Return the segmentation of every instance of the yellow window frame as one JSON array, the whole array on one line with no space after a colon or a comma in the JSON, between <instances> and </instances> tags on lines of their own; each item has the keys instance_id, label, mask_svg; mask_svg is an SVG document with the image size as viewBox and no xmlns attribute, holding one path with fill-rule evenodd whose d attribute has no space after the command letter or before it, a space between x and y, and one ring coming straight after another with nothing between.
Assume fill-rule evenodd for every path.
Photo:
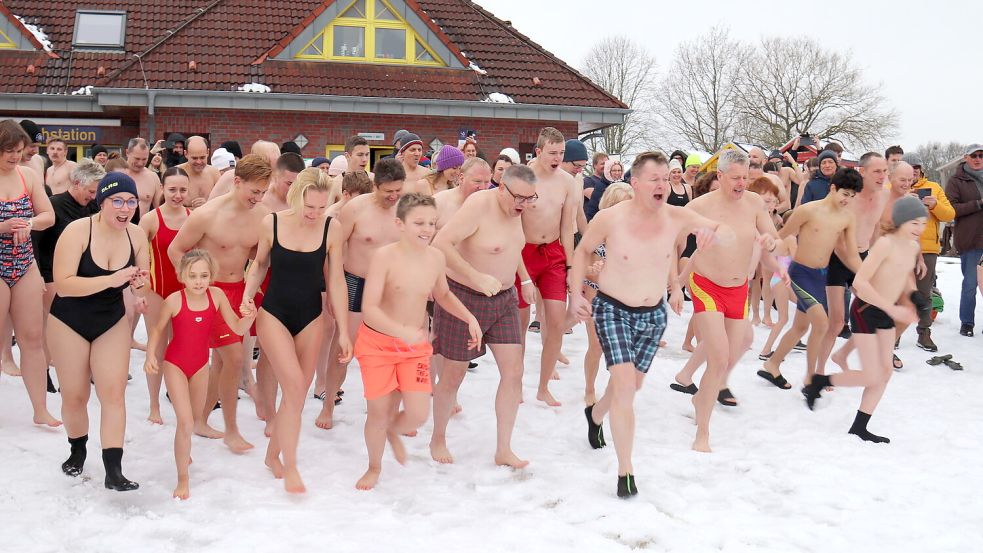
<instances>
[{"instance_id":1,"label":"yellow window frame","mask_svg":"<svg viewBox=\"0 0 983 553\"><path fill-rule=\"evenodd\" d=\"M17 45L7 34L0 30L0 49L16 49Z\"/></svg>"},{"instance_id":2,"label":"yellow window frame","mask_svg":"<svg viewBox=\"0 0 983 553\"><path fill-rule=\"evenodd\" d=\"M346 62L367 63L398 64L414 66L437 67L447 66L444 62L414 30L405 20L376 20L375 13L377 1L382 3L396 18L400 17L397 11L385 0L365 0L366 8L366 18L338 17L333 20L295 55L295 59L325 60ZM364 56L334 56L334 30L336 26L361 28L364 32ZM376 29L392 29L405 31L405 58L380 58L375 56L375 33ZM416 46L418 42L435 61L420 61L416 59ZM345 14L358 0L352 0L338 13ZM314 54L303 54L311 48L320 53Z\"/></svg>"}]
</instances>

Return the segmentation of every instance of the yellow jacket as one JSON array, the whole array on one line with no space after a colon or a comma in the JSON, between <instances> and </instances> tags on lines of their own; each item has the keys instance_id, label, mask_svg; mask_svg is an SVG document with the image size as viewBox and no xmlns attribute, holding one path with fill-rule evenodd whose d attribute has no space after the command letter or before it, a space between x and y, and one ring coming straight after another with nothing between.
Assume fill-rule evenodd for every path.
<instances>
[{"instance_id":1,"label":"yellow jacket","mask_svg":"<svg viewBox=\"0 0 983 553\"><path fill-rule=\"evenodd\" d=\"M923 253L934 254L939 254L941 250L939 236L939 223L952 221L955 217L955 211L939 184L923 177L912 186L912 190L931 189L931 195L936 199L937 203L933 209L929 210L928 223L921 237L921 248Z\"/></svg>"}]
</instances>

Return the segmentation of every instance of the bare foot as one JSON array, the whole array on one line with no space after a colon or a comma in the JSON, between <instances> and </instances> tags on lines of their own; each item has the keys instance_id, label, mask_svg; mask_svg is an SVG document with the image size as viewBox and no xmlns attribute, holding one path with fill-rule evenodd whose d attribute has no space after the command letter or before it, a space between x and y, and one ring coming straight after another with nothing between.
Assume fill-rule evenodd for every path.
<instances>
[{"instance_id":1,"label":"bare foot","mask_svg":"<svg viewBox=\"0 0 983 553\"><path fill-rule=\"evenodd\" d=\"M333 410L334 406L332 401L326 400L323 403L322 409L315 421L315 427L326 430L333 428Z\"/></svg>"},{"instance_id":2,"label":"bare foot","mask_svg":"<svg viewBox=\"0 0 983 553\"><path fill-rule=\"evenodd\" d=\"M682 377L683 373L681 372L674 377L675 382L681 386L686 387L694 383L693 382L692 378L686 379L690 381L686 383Z\"/></svg>"},{"instance_id":3,"label":"bare foot","mask_svg":"<svg viewBox=\"0 0 983 553\"><path fill-rule=\"evenodd\" d=\"M278 454L273 456L272 457L268 451L265 461L266 466L271 470L275 479L279 479L284 478L284 468Z\"/></svg>"},{"instance_id":4,"label":"bare foot","mask_svg":"<svg viewBox=\"0 0 983 553\"><path fill-rule=\"evenodd\" d=\"M660 340L659 343L659 349L664 348L667 346L667 342L664 340Z\"/></svg>"},{"instance_id":5,"label":"bare foot","mask_svg":"<svg viewBox=\"0 0 983 553\"><path fill-rule=\"evenodd\" d=\"M237 432L233 433L226 433L224 440L225 445L235 453L241 454L253 448L254 446L248 442Z\"/></svg>"},{"instance_id":6,"label":"bare foot","mask_svg":"<svg viewBox=\"0 0 983 553\"><path fill-rule=\"evenodd\" d=\"M763 369L769 373L774 377L781 376L780 366L775 363L775 357L773 354L769 359L762 364Z\"/></svg>"},{"instance_id":7,"label":"bare foot","mask_svg":"<svg viewBox=\"0 0 983 553\"><path fill-rule=\"evenodd\" d=\"M570 361L562 352L558 354L557 362L565 366L570 366Z\"/></svg>"},{"instance_id":8,"label":"bare foot","mask_svg":"<svg viewBox=\"0 0 983 553\"><path fill-rule=\"evenodd\" d=\"M33 422L38 425L45 425L54 428L59 427L63 424L62 421L58 420L45 410L45 411L39 414L34 415Z\"/></svg>"},{"instance_id":9,"label":"bare foot","mask_svg":"<svg viewBox=\"0 0 983 553\"><path fill-rule=\"evenodd\" d=\"M592 392L585 393L584 400L586 405L592 405L597 402L596 401L596 393L592 391Z\"/></svg>"},{"instance_id":10,"label":"bare foot","mask_svg":"<svg viewBox=\"0 0 983 553\"><path fill-rule=\"evenodd\" d=\"M173 497L182 500L187 500L190 495L189 476L178 477L178 483L173 493Z\"/></svg>"},{"instance_id":11,"label":"bare foot","mask_svg":"<svg viewBox=\"0 0 983 553\"><path fill-rule=\"evenodd\" d=\"M382 469L377 469L369 468L357 482L356 485L356 489L365 491L373 489L377 483Z\"/></svg>"},{"instance_id":12,"label":"bare foot","mask_svg":"<svg viewBox=\"0 0 983 553\"><path fill-rule=\"evenodd\" d=\"M755 326L759 326L761 325L761 321L759 317L754 317L752 320L752 325Z\"/></svg>"},{"instance_id":13,"label":"bare foot","mask_svg":"<svg viewBox=\"0 0 983 553\"><path fill-rule=\"evenodd\" d=\"M264 429L264 436L268 438L272 436L273 425L273 421L271 420L266 422Z\"/></svg>"},{"instance_id":14,"label":"bare foot","mask_svg":"<svg viewBox=\"0 0 983 553\"><path fill-rule=\"evenodd\" d=\"M844 372L850 371L848 360L848 356L844 355L842 351L836 351L831 355L829 359L837 365Z\"/></svg>"},{"instance_id":15,"label":"bare foot","mask_svg":"<svg viewBox=\"0 0 983 553\"><path fill-rule=\"evenodd\" d=\"M551 380L560 380L560 376L558 372L554 368L554 370L551 376Z\"/></svg>"},{"instance_id":16,"label":"bare foot","mask_svg":"<svg viewBox=\"0 0 983 553\"><path fill-rule=\"evenodd\" d=\"M197 423L194 428L194 434L203 437L211 439L219 439L224 437L224 432L215 429L203 422L204 423Z\"/></svg>"},{"instance_id":17,"label":"bare foot","mask_svg":"<svg viewBox=\"0 0 983 553\"><path fill-rule=\"evenodd\" d=\"M415 437L418 435L418 431L416 430L412 430L402 434L403 436L413 438L411 437Z\"/></svg>"},{"instance_id":18,"label":"bare foot","mask_svg":"<svg viewBox=\"0 0 983 553\"><path fill-rule=\"evenodd\" d=\"M398 434L394 432L390 432L386 435L392 451L393 455L399 464L404 465L406 464L407 457L407 453L404 445ZM413 431L413 435L416 436L416 431Z\"/></svg>"},{"instance_id":19,"label":"bare foot","mask_svg":"<svg viewBox=\"0 0 983 553\"><path fill-rule=\"evenodd\" d=\"M146 351L146 344L141 343L136 341L137 340L131 340L131 349L134 349L142 351Z\"/></svg>"},{"instance_id":20,"label":"bare foot","mask_svg":"<svg viewBox=\"0 0 983 553\"><path fill-rule=\"evenodd\" d=\"M709 434L706 432L702 432L698 431L695 439L691 448L695 451L707 453L712 453L709 443Z\"/></svg>"},{"instance_id":21,"label":"bare foot","mask_svg":"<svg viewBox=\"0 0 983 553\"><path fill-rule=\"evenodd\" d=\"M285 490L289 493L306 493L306 488L297 469L284 469L283 473L284 485Z\"/></svg>"},{"instance_id":22,"label":"bare foot","mask_svg":"<svg viewBox=\"0 0 983 553\"><path fill-rule=\"evenodd\" d=\"M512 451L507 451L507 452L495 455L495 463L499 466L508 466L517 469L525 468L529 463L529 461L520 459Z\"/></svg>"},{"instance_id":23,"label":"bare foot","mask_svg":"<svg viewBox=\"0 0 983 553\"><path fill-rule=\"evenodd\" d=\"M766 317L763 321L763 325L769 328L773 327L775 323L771 319L767 318Z\"/></svg>"},{"instance_id":24,"label":"bare foot","mask_svg":"<svg viewBox=\"0 0 983 553\"><path fill-rule=\"evenodd\" d=\"M549 406L554 407L558 407L562 404L554 398L548 390L546 391L539 391L536 396L537 400L545 402Z\"/></svg>"},{"instance_id":25,"label":"bare foot","mask_svg":"<svg viewBox=\"0 0 983 553\"><path fill-rule=\"evenodd\" d=\"M453 408L452 411L452 416L460 413L463 411L463 407L458 403L456 403Z\"/></svg>"},{"instance_id":26,"label":"bare foot","mask_svg":"<svg viewBox=\"0 0 983 553\"><path fill-rule=\"evenodd\" d=\"M681 348L683 350L691 353L695 351L695 346L692 345L692 343L684 343Z\"/></svg>"},{"instance_id":27,"label":"bare foot","mask_svg":"<svg viewBox=\"0 0 983 553\"><path fill-rule=\"evenodd\" d=\"M449 450L444 442L438 443L431 442L430 447L432 458L437 462L443 464L453 464L454 460Z\"/></svg>"},{"instance_id":28,"label":"bare foot","mask_svg":"<svg viewBox=\"0 0 983 553\"><path fill-rule=\"evenodd\" d=\"M154 424L163 425L163 420L159 410L152 410L148 416L147 420Z\"/></svg>"},{"instance_id":29,"label":"bare foot","mask_svg":"<svg viewBox=\"0 0 983 553\"><path fill-rule=\"evenodd\" d=\"M3 361L0 365L0 371L9 376L16 377L21 377L21 372L20 367L12 359Z\"/></svg>"}]
</instances>

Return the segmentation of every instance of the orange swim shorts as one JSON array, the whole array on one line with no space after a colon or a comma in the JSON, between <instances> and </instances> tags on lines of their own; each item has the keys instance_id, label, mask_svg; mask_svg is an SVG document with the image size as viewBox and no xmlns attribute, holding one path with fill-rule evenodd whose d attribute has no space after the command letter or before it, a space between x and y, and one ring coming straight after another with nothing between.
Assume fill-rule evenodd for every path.
<instances>
[{"instance_id":1,"label":"orange swim shorts","mask_svg":"<svg viewBox=\"0 0 983 553\"><path fill-rule=\"evenodd\" d=\"M364 396L367 400L378 399L394 391L431 393L432 389L429 367L433 349L428 340L411 345L400 339L376 331L363 323L358 329L353 353L359 363L363 382Z\"/></svg>"}]
</instances>

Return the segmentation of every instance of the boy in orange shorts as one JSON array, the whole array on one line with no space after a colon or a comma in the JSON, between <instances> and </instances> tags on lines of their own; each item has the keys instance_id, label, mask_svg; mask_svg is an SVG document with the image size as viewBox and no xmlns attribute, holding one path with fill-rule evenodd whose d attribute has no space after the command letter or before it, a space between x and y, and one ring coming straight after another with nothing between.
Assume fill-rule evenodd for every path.
<instances>
[{"instance_id":1,"label":"boy in orange shorts","mask_svg":"<svg viewBox=\"0 0 983 553\"><path fill-rule=\"evenodd\" d=\"M363 323L357 333L354 354L360 365L368 411L364 434L369 458L368 469L355 486L362 490L372 489L380 477L382 456L387 438L399 463L405 463L406 453L399 436L417 430L429 417L431 390L429 364L433 349L429 341L427 302L430 296L447 312L467 323L470 335L469 348L477 348L481 340L481 330L478 321L449 289L445 273L446 265L443 253L429 244L436 232L437 211L433 197L412 193L403 196L396 205L397 225L401 234L400 241L379 248L371 257L362 300ZM397 411L401 400L404 406L404 411Z\"/></svg>"}]
</instances>

